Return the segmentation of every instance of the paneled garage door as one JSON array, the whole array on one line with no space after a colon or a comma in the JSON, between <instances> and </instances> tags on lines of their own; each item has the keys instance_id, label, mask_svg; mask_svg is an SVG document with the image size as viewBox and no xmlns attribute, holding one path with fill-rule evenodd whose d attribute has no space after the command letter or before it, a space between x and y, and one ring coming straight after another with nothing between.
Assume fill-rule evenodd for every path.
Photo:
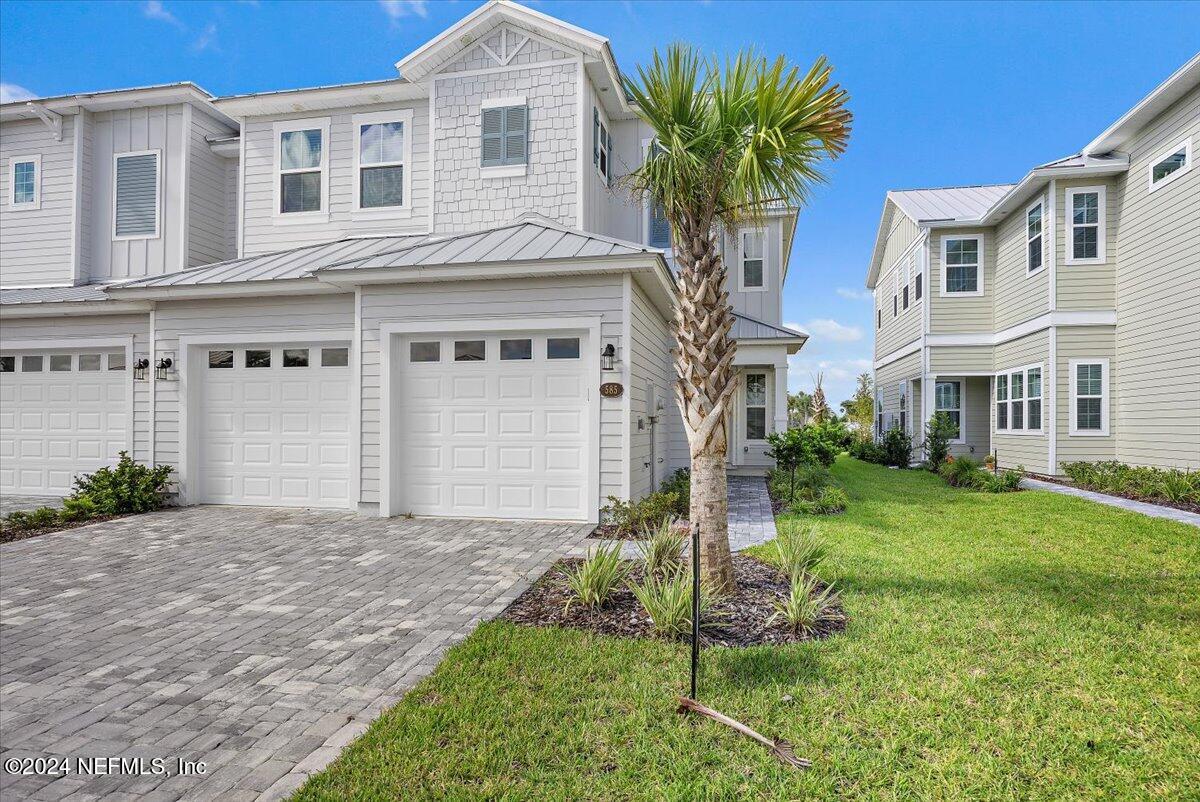
<instances>
[{"instance_id":1,"label":"paneled garage door","mask_svg":"<svg viewBox=\"0 0 1200 802\"><path fill-rule=\"evenodd\" d=\"M217 346L201 348L193 363L201 378L197 414L201 422L197 436L199 483L198 502L275 506L348 507L351 409L350 403L351 371L346 345L287 344L237 347Z\"/></svg>"},{"instance_id":2,"label":"paneled garage door","mask_svg":"<svg viewBox=\"0 0 1200 802\"><path fill-rule=\"evenodd\" d=\"M592 501L589 497L589 418L586 333L513 333L440 337L412 336L398 342L394 438L398 438L398 466L394 472L401 514L566 520L587 520Z\"/></svg>"},{"instance_id":3,"label":"paneled garage door","mask_svg":"<svg viewBox=\"0 0 1200 802\"><path fill-rule=\"evenodd\" d=\"M129 374L124 351L89 350L68 352L7 353L0 357L0 492L39 495L63 495L71 490L74 476L116 463L119 451L128 449L127 439L129 422L128 391Z\"/></svg>"}]
</instances>

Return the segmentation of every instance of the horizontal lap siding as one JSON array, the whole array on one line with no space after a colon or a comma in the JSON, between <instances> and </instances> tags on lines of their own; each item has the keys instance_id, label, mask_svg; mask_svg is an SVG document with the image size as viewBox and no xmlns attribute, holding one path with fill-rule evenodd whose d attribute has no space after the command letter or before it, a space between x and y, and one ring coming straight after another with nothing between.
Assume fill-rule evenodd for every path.
<instances>
[{"instance_id":1,"label":"horizontal lap siding","mask_svg":"<svg viewBox=\"0 0 1200 802\"><path fill-rule=\"evenodd\" d=\"M996 259L996 235L994 229L966 229L951 231L934 229L930 236L930 264L927 294L931 304L931 334L989 332L993 327L993 302L996 291L995 277ZM942 260L941 253L942 239L946 236L983 236L983 267L981 277L984 294L979 296L941 296L942 276Z\"/></svg>"},{"instance_id":2,"label":"horizontal lap siding","mask_svg":"<svg viewBox=\"0 0 1200 802\"><path fill-rule=\"evenodd\" d=\"M882 312L882 324L878 326L878 319L873 311L872 327L875 331L875 359L882 358L917 339L922 334L924 297L918 302L915 298L915 268L920 263L912 264L910 248L921 235L917 225L905 215L895 210L892 220L892 226L885 244L881 272L875 291L875 307ZM907 310L903 308L903 293L906 265L911 265L908 272L910 303ZM897 293L897 316L893 317L892 295ZM926 278L923 282L923 296L929 293L929 283ZM895 275L900 270L900 277L897 285ZM899 293L894 292L899 285Z\"/></svg>"},{"instance_id":3,"label":"horizontal lap siding","mask_svg":"<svg viewBox=\"0 0 1200 802\"><path fill-rule=\"evenodd\" d=\"M741 268L738 236L727 234L721 238L723 252L721 256L729 271L726 285L734 311L765 322L778 325L782 323L782 287L783 221L777 217L766 221L764 225L764 265L763 284L766 289L762 291L740 291Z\"/></svg>"},{"instance_id":4,"label":"horizontal lap siding","mask_svg":"<svg viewBox=\"0 0 1200 802\"><path fill-rule=\"evenodd\" d=\"M917 352L875 370L876 397L882 401L885 414L890 414L893 420L899 413L899 383L906 380L911 381L919 379L921 374L921 353ZM906 426L911 434L913 428L920 428L919 418L906 413ZM910 411L912 408L913 392L910 384L909 397Z\"/></svg>"},{"instance_id":5,"label":"horizontal lap siding","mask_svg":"<svg viewBox=\"0 0 1200 802\"><path fill-rule=\"evenodd\" d=\"M639 498L656 489L652 480L654 465L647 466L654 450L654 459L663 458L663 463L658 468L659 475L665 478L677 466L673 460L671 445L682 437L682 422L672 387L673 370L670 357L671 337L666 321L637 283L632 282L631 341L629 349L631 379L628 388L631 406L630 434L630 498ZM660 414L651 408L650 383L655 386L664 409ZM656 413L659 417L656 435L656 449L651 448L651 427L648 418ZM645 429L639 430L636 424L638 419L645 419Z\"/></svg>"},{"instance_id":6,"label":"horizontal lap siding","mask_svg":"<svg viewBox=\"0 0 1200 802\"><path fill-rule=\"evenodd\" d=\"M1060 327L1056 333L1058 411L1057 458L1058 462L1086 460L1090 461L1114 459L1116 455L1116 427L1119 404L1118 383L1123 370L1116 360L1115 337L1113 327ZM1109 436L1071 436L1069 430L1071 402L1071 384L1070 359L1099 358L1109 360L1110 401Z\"/></svg>"},{"instance_id":7,"label":"horizontal lap siding","mask_svg":"<svg viewBox=\"0 0 1200 802\"><path fill-rule=\"evenodd\" d=\"M4 286L60 284L71 284L74 277L72 258L72 220L74 205L74 132L76 116L64 117L62 141L55 141L53 134L40 120L21 120L0 124L0 258ZM11 205L10 160L15 157L40 155L40 208L15 211Z\"/></svg>"},{"instance_id":8,"label":"horizontal lap siding","mask_svg":"<svg viewBox=\"0 0 1200 802\"><path fill-rule=\"evenodd\" d=\"M380 327L388 323L421 320L462 319L476 328L485 329L488 317L555 317L561 315L602 316L601 338L616 345L618 354L627 353L629 347L622 341L622 280L619 276L605 277L580 276L529 280L504 280L364 287L361 296L362 354L362 446L361 503L375 504L380 502L381 376ZM622 447L625 430L624 405L622 398L604 399L600 403L600 454L592 456L600 461L600 494L623 496L628 467ZM601 347L598 342L587 347Z\"/></svg>"},{"instance_id":9,"label":"horizontal lap siding","mask_svg":"<svg viewBox=\"0 0 1200 802\"><path fill-rule=\"evenodd\" d=\"M347 294L329 295L266 297L255 299L178 301L158 302L155 316L156 356L174 353L177 366L181 365L185 355L180 352L180 336L212 336L236 332L263 334L274 331L303 332L315 335L325 331L352 331L354 324L353 296ZM180 418L183 389L177 371L175 380L157 381L155 398L157 430L155 445L156 462L180 467Z\"/></svg>"},{"instance_id":10,"label":"horizontal lap siding","mask_svg":"<svg viewBox=\"0 0 1200 802\"><path fill-rule=\"evenodd\" d=\"M202 112L193 111L188 182L189 203L188 218L189 237L188 242L188 267L208 264L232 258L236 255L236 245L227 226L227 194L229 169L236 166L236 161L217 156L208 143L208 138L228 135L231 131Z\"/></svg>"},{"instance_id":11,"label":"horizontal lap siding","mask_svg":"<svg viewBox=\"0 0 1200 802\"><path fill-rule=\"evenodd\" d=\"M965 443L950 445L950 453L955 456L967 456L981 462L990 451L990 439L991 427L989 418L990 410L990 379L986 377L965 377L963 387L964 394L963 403L965 418Z\"/></svg>"},{"instance_id":12,"label":"horizontal lap siding","mask_svg":"<svg viewBox=\"0 0 1200 802\"><path fill-rule=\"evenodd\" d=\"M1049 310L1048 288L1049 236L1049 220L1046 214L1045 198L1040 195L1036 198L1030 199L1004 219L995 230L996 246L996 263L994 285L991 289L994 300L994 329L1002 330L1043 314ZM1039 199L1043 201L1042 269L1032 274L1028 272L1026 212Z\"/></svg>"},{"instance_id":13,"label":"horizontal lap siding","mask_svg":"<svg viewBox=\"0 0 1200 802\"><path fill-rule=\"evenodd\" d=\"M1049 353L1049 331L1043 331L996 346L994 360L997 373L1039 364L1042 369L1042 434L1008 434L995 431L995 391L993 386L989 408L993 441L993 449L997 454L999 464L1005 467L1023 466L1028 470L1043 473L1048 472L1048 438L1050 414Z\"/></svg>"},{"instance_id":14,"label":"horizontal lap siding","mask_svg":"<svg viewBox=\"0 0 1200 802\"><path fill-rule=\"evenodd\" d=\"M990 373L993 369L993 346L939 346L930 348L930 372L935 375L953 375L964 372L975 373Z\"/></svg>"},{"instance_id":15,"label":"horizontal lap siding","mask_svg":"<svg viewBox=\"0 0 1200 802\"><path fill-rule=\"evenodd\" d=\"M1200 232L1200 167L1195 166L1183 176L1150 194L1147 175L1153 160L1188 137L1192 142L1192 160L1200 159L1200 89L1194 89L1169 108L1131 144L1131 169L1118 188L1122 210L1121 227L1117 235L1120 262L1116 280L1118 320L1115 348L1120 367L1116 421L1118 426L1117 458L1127 463L1200 469Z\"/></svg>"}]
</instances>

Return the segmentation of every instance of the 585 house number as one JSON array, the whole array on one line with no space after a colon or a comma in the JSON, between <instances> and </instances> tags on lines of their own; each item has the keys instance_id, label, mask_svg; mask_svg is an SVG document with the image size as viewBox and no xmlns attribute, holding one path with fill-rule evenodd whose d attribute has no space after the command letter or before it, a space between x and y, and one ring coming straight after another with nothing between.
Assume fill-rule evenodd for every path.
<instances>
[{"instance_id":1,"label":"585 house number","mask_svg":"<svg viewBox=\"0 0 1200 802\"><path fill-rule=\"evenodd\" d=\"M607 382L601 384L599 389L602 397L609 398L615 398L620 397L623 393L623 384L616 382Z\"/></svg>"}]
</instances>

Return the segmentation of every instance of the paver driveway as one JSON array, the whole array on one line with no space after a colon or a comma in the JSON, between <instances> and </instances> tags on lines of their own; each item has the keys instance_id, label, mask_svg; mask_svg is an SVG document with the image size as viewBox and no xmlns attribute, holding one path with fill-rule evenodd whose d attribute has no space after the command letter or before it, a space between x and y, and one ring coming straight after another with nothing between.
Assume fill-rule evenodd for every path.
<instances>
[{"instance_id":1,"label":"paver driveway","mask_svg":"<svg viewBox=\"0 0 1200 802\"><path fill-rule=\"evenodd\" d=\"M434 666L442 650L466 636L476 623L501 611L528 583L587 534L588 526L564 524L420 519L370 519L342 513L223 507L193 507L108 522L2 546L0 563L0 758L69 757L71 773L61 776L0 774L4 799L126 794L142 798L278 798L328 762L377 715ZM130 774L128 765L77 775L79 758L144 758L145 773ZM205 761L204 776L177 775L175 760ZM154 758L167 759L161 775Z\"/></svg>"}]
</instances>

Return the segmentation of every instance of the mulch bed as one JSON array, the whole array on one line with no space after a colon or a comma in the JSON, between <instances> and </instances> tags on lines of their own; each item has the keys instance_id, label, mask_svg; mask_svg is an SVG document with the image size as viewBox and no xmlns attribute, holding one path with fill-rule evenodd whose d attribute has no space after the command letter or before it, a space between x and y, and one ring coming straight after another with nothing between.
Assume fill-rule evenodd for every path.
<instances>
[{"instance_id":1,"label":"mulch bed","mask_svg":"<svg viewBox=\"0 0 1200 802\"><path fill-rule=\"evenodd\" d=\"M594 528L587 537L588 539L609 540L638 541L647 539L644 531L637 531L621 532L615 524L600 524ZM686 518L675 519L675 526L685 532L690 531L690 524Z\"/></svg>"},{"instance_id":2,"label":"mulch bed","mask_svg":"<svg viewBox=\"0 0 1200 802\"><path fill-rule=\"evenodd\" d=\"M768 619L775 613L774 601L786 598L790 591L789 582L776 568L746 555L735 554L733 558L737 592L719 602L714 609L724 616L719 622L701 633L704 645L739 647L790 643L827 637L845 629L847 622L839 602L834 602L835 614L819 622L815 632L806 636L794 636L782 620L768 624ZM652 621L629 588L624 587L614 593L605 606L597 610L588 609L575 602L564 612L573 595L559 570L561 566L578 564L578 559L562 560L512 603L501 615L501 619L527 626L559 626L621 637L640 638L655 638ZM641 582L643 569L638 563L631 572L629 582Z\"/></svg>"},{"instance_id":3,"label":"mulch bed","mask_svg":"<svg viewBox=\"0 0 1200 802\"><path fill-rule=\"evenodd\" d=\"M1068 480L1056 477L1031 473L1025 474L1031 478L1051 483L1105 495L1176 509L1187 512L1200 514L1200 504L1183 501L1178 502L1160 498L1150 498L1140 497L1130 494L1095 489L1078 485Z\"/></svg>"},{"instance_id":4,"label":"mulch bed","mask_svg":"<svg viewBox=\"0 0 1200 802\"><path fill-rule=\"evenodd\" d=\"M78 521L59 523L47 527L32 529L20 529L7 525L0 529L0 544L12 543L39 536L54 533L92 524L127 517L129 515L102 515Z\"/></svg>"}]
</instances>

